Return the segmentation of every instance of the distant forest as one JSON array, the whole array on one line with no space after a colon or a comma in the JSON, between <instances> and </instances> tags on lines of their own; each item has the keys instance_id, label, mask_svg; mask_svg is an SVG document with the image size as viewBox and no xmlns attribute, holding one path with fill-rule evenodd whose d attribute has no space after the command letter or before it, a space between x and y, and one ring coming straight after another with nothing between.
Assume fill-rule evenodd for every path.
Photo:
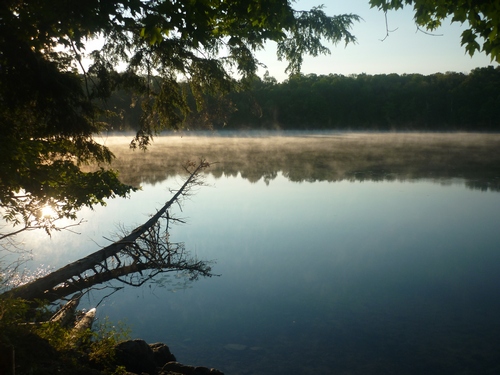
<instances>
[{"instance_id":1,"label":"distant forest","mask_svg":"<svg viewBox=\"0 0 500 375\"><path fill-rule=\"evenodd\" d=\"M192 130L210 127L217 129L237 130L242 129L320 130L340 129L345 130L411 130L434 131L459 130L468 131L500 131L500 67L490 67L473 69L469 74L449 72L429 75L413 74L391 74L371 75L363 74L346 76L333 74L327 75L302 75L294 76L281 83L267 75L252 82L246 90L232 93L222 97L206 96L207 108L197 113L195 102L188 90L188 100L193 110L186 120L187 128ZM123 115L112 120L113 130L134 130L140 122L141 109L132 107L133 97L122 91L115 94L107 104L120 110Z\"/></svg>"}]
</instances>

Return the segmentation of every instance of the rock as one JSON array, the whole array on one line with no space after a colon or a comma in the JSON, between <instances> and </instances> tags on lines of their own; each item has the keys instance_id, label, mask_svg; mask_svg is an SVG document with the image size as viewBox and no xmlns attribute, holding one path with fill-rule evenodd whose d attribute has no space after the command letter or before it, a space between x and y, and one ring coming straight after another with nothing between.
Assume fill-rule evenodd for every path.
<instances>
[{"instance_id":1,"label":"rock","mask_svg":"<svg viewBox=\"0 0 500 375\"><path fill-rule=\"evenodd\" d=\"M223 373L215 369L210 369L206 367L199 367L184 365L176 361L175 357L170 351L169 347L162 343L148 344L143 340L128 340L120 343L115 346L115 351L116 365L125 367L126 371L131 374L168 375L223 375Z\"/></svg>"},{"instance_id":2,"label":"rock","mask_svg":"<svg viewBox=\"0 0 500 375\"><path fill-rule=\"evenodd\" d=\"M224 375L223 373L216 369L198 366L199 367L184 365L178 362L170 362L165 364L162 369L159 375L171 375L175 374L188 375Z\"/></svg>"},{"instance_id":3,"label":"rock","mask_svg":"<svg viewBox=\"0 0 500 375\"><path fill-rule=\"evenodd\" d=\"M154 359L157 367L163 367L166 363L171 362L175 362L176 360L175 356L171 353L169 347L166 345L162 343L155 343L153 344L149 344L149 345L152 350L154 355Z\"/></svg>"},{"instance_id":4,"label":"rock","mask_svg":"<svg viewBox=\"0 0 500 375\"><path fill-rule=\"evenodd\" d=\"M210 370L209 374L214 375L224 375L224 373L214 368L210 368Z\"/></svg>"},{"instance_id":5,"label":"rock","mask_svg":"<svg viewBox=\"0 0 500 375\"><path fill-rule=\"evenodd\" d=\"M139 374L146 373L152 375L157 373L156 367L157 368L154 351L144 340L130 340L121 342L115 346L115 356L117 365L124 366L128 372Z\"/></svg>"},{"instance_id":6,"label":"rock","mask_svg":"<svg viewBox=\"0 0 500 375\"><path fill-rule=\"evenodd\" d=\"M163 366L162 371L159 375L167 375L172 373L176 374L189 375L194 375L195 368L194 366L190 366L184 365L178 362L169 362Z\"/></svg>"}]
</instances>

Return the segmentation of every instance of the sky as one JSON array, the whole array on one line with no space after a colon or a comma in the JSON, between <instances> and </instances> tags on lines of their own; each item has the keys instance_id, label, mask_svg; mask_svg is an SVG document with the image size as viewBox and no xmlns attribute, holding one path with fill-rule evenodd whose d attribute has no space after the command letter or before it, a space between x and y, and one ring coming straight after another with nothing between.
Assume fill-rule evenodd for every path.
<instances>
[{"instance_id":1,"label":"sky","mask_svg":"<svg viewBox=\"0 0 500 375\"><path fill-rule=\"evenodd\" d=\"M315 6L325 4L324 12L328 15L347 14L352 13L364 18L359 23L355 23L351 31L357 38L357 44L328 45L331 51L330 55L315 57L306 57L301 72L307 74L314 73L319 75L336 74L346 75L366 73L366 74L417 73L427 75L436 73L455 72L469 73L474 67L499 66L483 53L477 53L471 58L460 44L462 32L466 27L456 23L444 22L441 28L433 32L441 36L431 36L418 31L413 19L413 13L410 7L387 13L389 30L397 29L382 41L386 34L384 13L375 8L371 9L368 0L298 0L293 5L295 10L307 10ZM265 50L258 52L257 56L268 68L260 70L260 75L269 70L270 75L281 81L287 78L285 71L287 63L277 61L275 45L268 44Z\"/></svg>"},{"instance_id":2,"label":"sky","mask_svg":"<svg viewBox=\"0 0 500 375\"><path fill-rule=\"evenodd\" d=\"M387 16L389 29L394 31L382 41L387 34L384 13L375 8L370 8L369 0L297 0L292 5L295 10L309 10L313 7L324 4L324 10L327 15L356 14L363 19L359 22L355 22L351 31L357 39L357 43L346 45L342 42L337 45L327 44L332 54L315 57L306 56L302 68L302 73L322 75L335 74L348 75L365 73L370 75L395 73L400 74L418 73L428 75L436 73L455 72L468 73L477 67L498 66L486 54L478 52L471 58L460 44L462 31L467 27L456 23L444 21L442 27L432 33L437 35L433 36L418 31L413 19L413 12L411 7L389 12ZM263 76L266 71L280 82L288 78L286 71L287 63L277 59L275 44L269 43L263 51L257 52L256 57L267 67L259 69L259 75ZM91 50L102 42L91 42Z\"/></svg>"}]
</instances>

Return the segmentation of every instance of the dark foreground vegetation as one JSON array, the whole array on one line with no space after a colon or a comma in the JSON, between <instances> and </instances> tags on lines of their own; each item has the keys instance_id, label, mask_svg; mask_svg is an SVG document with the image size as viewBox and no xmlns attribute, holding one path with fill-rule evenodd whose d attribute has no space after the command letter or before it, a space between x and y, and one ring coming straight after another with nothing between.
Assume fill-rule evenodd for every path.
<instances>
[{"instance_id":1,"label":"dark foreground vegetation","mask_svg":"<svg viewBox=\"0 0 500 375\"><path fill-rule=\"evenodd\" d=\"M211 104L199 114L195 110L195 100L190 100L192 111L187 120L187 128L192 129L202 128L208 124L216 129L306 129L310 130L335 129L368 130L415 130L424 131L451 130L474 131L500 131L500 66L474 69L469 74L450 72L429 75L413 74L391 74L371 75L363 74L348 76L334 74L326 75L295 75L280 84L270 76L254 80L250 89L230 94L218 99L206 98ZM121 110L122 116L114 121L113 127L117 130L136 130L140 120L141 112L139 108L131 108L132 98L123 90L111 98L110 105Z\"/></svg>"},{"instance_id":2,"label":"dark foreground vegetation","mask_svg":"<svg viewBox=\"0 0 500 375\"><path fill-rule=\"evenodd\" d=\"M207 263L189 255L183 244L171 242L168 230L171 224L178 221L169 211L170 207L189 196L190 188L203 185L198 176L202 170L209 167L209 163L202 161L197 165L193 162L185 169L194 168L189 177L168 202L144 223L108 246L48 274L18 285L13 281L22 265L22 260L15 261L4 270L0 268L0 375L40 374L105 374L146 373L150 375L175 373L186 374L195 374L194 367L174 364L175 360L165 345L151 347L145 343L126 344L119 342L121 334L115 327L91 330L95 315L95 308L77 318L76 309L82 296L97 286L100 290L107 289L113 290L109 295L123 287L112 285L112 281L117 281L126 285L138 287L153 281L160 273L174 272L177 277L192 281L201 276L213 276ZM56 301L68 301L61 307L57 306ZM155 357L155 349L160 352L161 361ZM25 226L19 231L35 229ZM9 233L5 233L3 238L10 239ZM207 369L204 373L219 373ZM10 242L15 250L17 243ZM130 358L139 358L132 363Z\"/></svg>"},{"instance_id":3,"label":"dark foreground vegetation","mask_svg":"<svg viewBox=\"0 0 500 375\"><path fill-rule=\"evenodd\" d=\"M26 314L29 310L28 305L20 300L0 300L0 375L16 375L31 374L44 375L61 374L84 375L125 375L144 374L155 375L202 374L223 375L219 370L180 364L171 352L168 346L162 343L147 344L144 340L128 340L128 331L122 324L112 325L106 319L91 329L91 324L83 329L77 322L73 329L73 324L78 317L74 316L64 322L52 320L48 310L40 311L36 318L47 321L36 324L26 324Z\"/></svg>"},{"instance_id":4,"label":"dark foreground vegetation","mask_svg":"<svg viewBox=\"0 0 500 375\"><path fill-rule=\"evenodd\" d=\"M0 212L3 220L0 226L0 250L15 254L18 249L12 240L20 232L33 229L56 230L54 221L65 218L75 219L80 208L105 204L107 199L128 196L135 188L122 183L114 171L106 168L84 173L79 166L90 164L108 165L114 159L109 149L95 141L94 136L110 128L137 130L131 144L143 150L161 130L210 125L216 128L274 128L429 129L498 130L498 69L476 70L469 75L449 74L428 77L408 76L304 77L299 74L304 56L325 54L330 51L322 42L351 44L357 40L350 30L360 17L353 14L329 16L320 7L304 10L291 8L291 1L269 0L230 1L152 1L130 0L67 2L25 1L7 0L0 2L0 176ZM480 4L444 4L440 1L387 1L370 0L371 4L384 11L415 3L416 23L432 31L449 15L456 22L472 24L462 33L462 43L468 53L483 52L499 62L498 8L491 1ZM23 328L16 323L27 323L15 304L22 301L8 296L0 299L0 343L3 348L17 348L17 358L23 358L26 373L78 373L78 357L88 355L88 351L64 355L62 359L75 367L42 370L41 363L50 356L50 348L42 349L30 331L25 341L15 344L25 333L10 330ZM264 80L254 79L259 63L254 54L269 41L276 42L278 58L287 61L291 78L281 85L268 76ZM151 264L143 259L129 265L113 254L119 268L111 269L104 263L94 270L93 281L122 272L140 273ZM87 50L87 41L100 38L105 43L97 50ZM87 281L77 268L78 275L69 275L77 286ZM55 212L54 219L42 213L46 206ZM14 274L19 270L0 263L1 268ZM237 72L242 80L236 83L230 72ZM248 83L252 89L233 93ZM159 267L171 265L162 258ZM221 59L220 50L227 50L227 56ZM119 66L125 67L121 74L114 69ZM0 365L7 363L7 357L1 357ZM484 40L482 47L476 40L476 36ZM82 62L84 58L90 61L88 68ZM28 299L36 296L16 295Z\"/></svg>"}]
</instances>

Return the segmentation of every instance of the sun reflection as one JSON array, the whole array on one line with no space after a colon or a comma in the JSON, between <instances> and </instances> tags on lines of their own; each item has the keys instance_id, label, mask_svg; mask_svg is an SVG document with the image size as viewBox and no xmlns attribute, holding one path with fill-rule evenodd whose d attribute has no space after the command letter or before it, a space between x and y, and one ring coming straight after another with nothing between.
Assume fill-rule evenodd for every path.
<instances>
[{"instance_id":1,"label":"sun reflection","mask_svg":"<svg viewBox=\"0 0 500 375\"><path fill-rule=\"evenodd\" d=\"M41 208L41 217L47 220L54 219L57 217L57 213L51 205L47 204Z\"/></svg>"},{"instance_id":2,"label":"sun reflection","mask_svg":"<svg viewBox=\"0 0 500 375\"><path fill-rule=\"evenodd\" d=\"M48 274L55 269L51 266L42 264L34 270L30 270L26 268L18 272L7 272L2 275L5 279L6 283L8 287L13 288L21 286L40 278ZM22 264L26 261L21 261Z\"/></svg>"}]
</instances>

